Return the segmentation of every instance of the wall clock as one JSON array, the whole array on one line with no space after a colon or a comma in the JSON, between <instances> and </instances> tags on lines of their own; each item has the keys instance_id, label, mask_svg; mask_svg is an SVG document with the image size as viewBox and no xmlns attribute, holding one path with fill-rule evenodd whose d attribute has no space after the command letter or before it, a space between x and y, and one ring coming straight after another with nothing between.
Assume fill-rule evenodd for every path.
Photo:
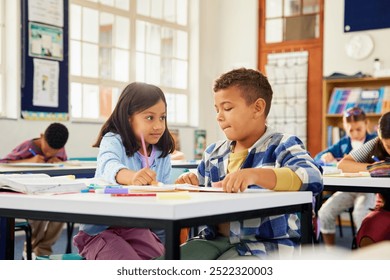
<instances>
[{"instance_id":1,"label":"wall clock","mask_svg":"<svg viewBox=\"0 0 390 280\"><path fill-rule=\"evenodd\" d=\"M369 56L373 50L374 48L374 43L372 39L369 35L365 34L359 34L355 35L352 35L347 42L345 46L345 49L347 56L353 59L360 60L365 58Z\"/></svg>"}]
</instances>

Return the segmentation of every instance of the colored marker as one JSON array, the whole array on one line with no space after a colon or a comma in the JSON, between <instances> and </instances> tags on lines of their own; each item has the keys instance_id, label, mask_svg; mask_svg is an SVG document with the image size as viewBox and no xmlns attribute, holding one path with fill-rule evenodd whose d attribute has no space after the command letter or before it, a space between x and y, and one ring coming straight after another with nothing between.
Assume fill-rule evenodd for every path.
<instances>
[{"instance_id":1,"label":"colored marker","mask_svg":"<svg viewBox=\"0 0 390 280\"><path fill-rule=\"evenodd\" d=\"M380 161L374 154L371 158L376 162L380 162Z\"/></svg>"},{"instance_id":2,"label":"colored marker","mask_svg":"<svg viewBox=\"0 0 390 280\"><path fill-rule=\"evenodd\" d=\"M37 156L37 153L31 148L28 149L30 153L34 156Z\"/></svg>"},{"instance_id":3,"label":"colored marker","mask_svg":"<svg viewBox=\"0 0 390 280\"><path fill-rule=\"evenodd\" d=\"M111 196L118 197L155 197L156 195L156 193L118 193L116 194L111 194Z\"/></svg>"},{"instance_id":4,"label":"colored marker","mask_svg":"<svg viewBox=\"0 0 390 280\"><path fill-rule=\"evenodd\" d=\"M142 132L141 131L140 135L142 146L144 152L146 163L146 167L149 168L148 156L145 142L144 137Z\"/></svg>"},{"instance_id":5,"label":"colored marker","mask_svg":"<svg viewBox=\"0 0 390 280\"><path fill-rule=\"evenodd\" d=\"M104 190L104 193L107 194L127 194L129 193L129 189L127 188L107 188L107 186Z\"/></svg>"}]
</instances>

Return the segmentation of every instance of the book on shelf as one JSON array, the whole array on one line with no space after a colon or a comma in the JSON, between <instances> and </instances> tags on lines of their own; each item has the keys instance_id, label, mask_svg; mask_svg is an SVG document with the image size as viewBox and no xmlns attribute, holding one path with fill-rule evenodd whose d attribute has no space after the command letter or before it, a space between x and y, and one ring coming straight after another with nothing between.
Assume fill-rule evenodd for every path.
<instances>
[{"instance_id":1,"label":"book on shelf","mask_svg":"<svg viewBox=\"0 0 390 280\"><path fill-rule=\"evenodd\" d=\"M344 129L337 126L328 126L328 133L327 146L329 147L333 145L338 142L342 138L346 135L346 133Z\"/></svg>"},{"instance_id":2,"label":"book on shelf","mask_svg":"<svg viewBox=\"0 0 390 280\"><path fill-rule=\"evenodd\" d=\"M354 107L359 107L367 113L371 113L380 114L388 111L387 107L390 100L390 89L389 85L384 87L366 89L361 87L345 88L334 88L328 105L328 114L341 114L348 109Z\"/></svg>"},{"instance_id":3,"label":"book on shelf","mask_svg":"<svg viewBox=\"0 0 390 280\"><path fill-rule=\"evenodd\" d=\"M8 191L21 193L28 194L58 194L75 192L79 192L87 186L81 181L74 179L74 176L58 176L52 177L46 174L0 174L0 191Z\"/></svg>"}]
</instances>

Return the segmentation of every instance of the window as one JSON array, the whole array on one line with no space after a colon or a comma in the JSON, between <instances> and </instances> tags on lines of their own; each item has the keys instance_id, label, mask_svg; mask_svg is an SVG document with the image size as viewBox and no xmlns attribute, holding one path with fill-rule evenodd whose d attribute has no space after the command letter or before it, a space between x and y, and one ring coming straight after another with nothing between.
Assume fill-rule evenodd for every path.
<instances>
[{"instance_id":1,"label":"window","mask_svg":"<svg viewBox=\"0 0 390 280\"><path fill-rule=\"evenodd\" d=\"M319 0L266 0L266 27L265 36L266 43L274 43L292 40L299 40L310 39L319 37Z\"/></svg>"},{"instance_id":2,"label":"window","mask_svg":"<svg viewBox=\"0 0 390 280\"><path fill-rule=\"evenodd\" d=\"M73 120L103 120L109 116L123 88L131 81L139 81L154 84L160 87L166 95L168 106L168 122L178 124L188 124L189 76L189 61L188 57L189 49L188 4L186 0L72 0L70 7L70 75L71 114Z\"/></svg>"}]
</instances>

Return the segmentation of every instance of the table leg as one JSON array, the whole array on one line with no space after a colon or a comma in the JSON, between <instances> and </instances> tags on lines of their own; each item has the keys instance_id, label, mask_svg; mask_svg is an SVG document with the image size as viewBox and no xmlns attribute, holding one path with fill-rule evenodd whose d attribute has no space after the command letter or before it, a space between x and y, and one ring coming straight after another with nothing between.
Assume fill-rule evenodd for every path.
<instances>
[{"instance_id":1,"label":"table leg","mask_svg":"<svg viewBox=\"0 0 390 280\"><path fill-rule=\"evenodd\" d=\"M178 224L174 221L171 221L165 229L165 236L166 234L165 241L165 259L169 260L170 259L180 259L180 228Z\"/></svg>"},{"instance_id":2,"label":"table leg","mask_svg":"<svg viewBox=\"0 0 390 280\"><path fill-rule=\"evenodd\" d=\"M15 237L14 232L15 222L14 218L6 218L0 217L0 260L13 260L14 258L14 239Z\"/></svg>"}]
</instances>

